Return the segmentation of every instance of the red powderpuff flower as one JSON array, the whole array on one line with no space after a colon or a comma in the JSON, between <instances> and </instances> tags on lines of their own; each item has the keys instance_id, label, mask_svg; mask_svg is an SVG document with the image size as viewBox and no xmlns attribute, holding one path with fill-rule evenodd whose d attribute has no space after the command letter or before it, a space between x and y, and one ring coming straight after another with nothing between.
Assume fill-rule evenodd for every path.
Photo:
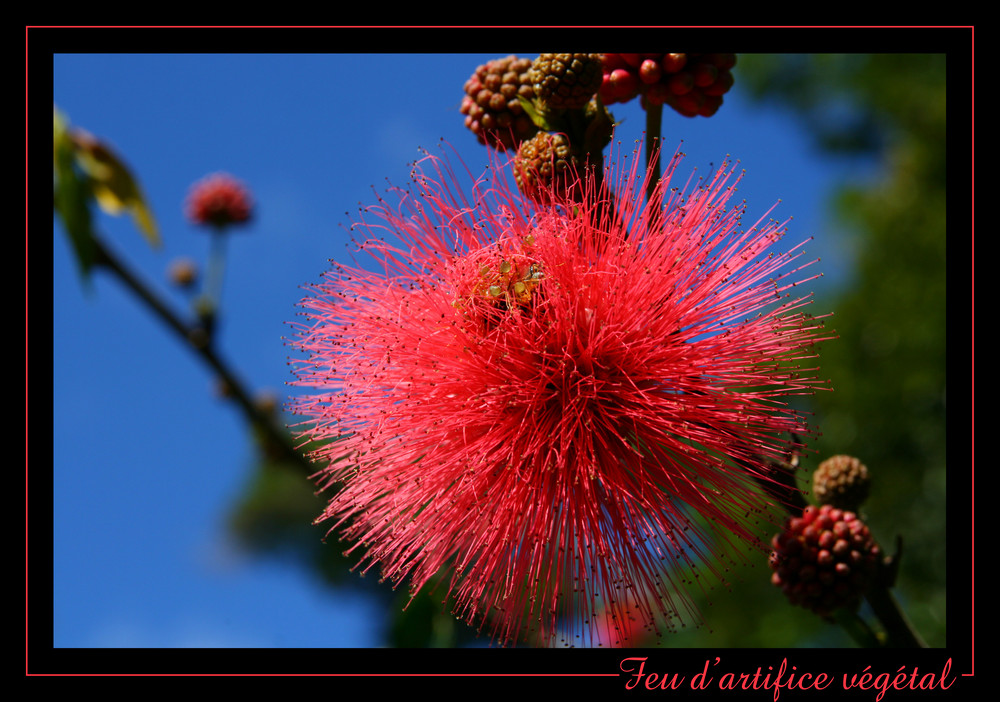
<instances>
[{"instance_id":1,"label":"red powderpuff flower","mask_svg":"<svg viewBox=\"0 0 1000 702\"><path fill-rule=\"evenodd\" d=\"M741 559L737 541L765 545L756 518L771 501L753 482L768 479L768 461L789 451L789 432L807 433L803 417L786 403L789 395L811 394L818 382L810 362L821 325L801 311L809 297L793 297L801 251L772 251L784 229L772 221L741 229L742 207L726 208L737 178L729 165L686 194L670 185L677 157L655 192L662 209L643 206L644 175L607 168L604 182L615 184L614 206L606 189L568 207L531 205L516 198L502 172L499 182L478 181L466 198L446 161L428 157L430 176L417 164L412 191L398 191L399 205L368 208L381 223L353 225L368 237L360 248L375 258L379 272L336 264L300 303L308 322L297 327L295 384L316 389L314 394L293 399L293 410L306 418L303 437L325 443L315 452L321 484L335 492L321 518L353 543L365 571L378 564L384 578L397 584L408 576L412 593L432 581L455 599L453 613L507 644L534 632L537 641L551 644L559 631L599 643L601 629L668 628L700 618L684 588L706 589L723 578L723 561Z\"/></svg>"},{"instance_id":2,"label":"red powderpuff flower","mask_svg":"<svg viewBox=\"0 0 1000 702\"><path fill-rule=\"evenodd\" d=\"M238 180L226 173L217 173L207 176L193 185L186 203L187 217L196 224L220 227L245 222L250 219L252 210L252 200L248 189Z\"/></svg>"}]
</instances>

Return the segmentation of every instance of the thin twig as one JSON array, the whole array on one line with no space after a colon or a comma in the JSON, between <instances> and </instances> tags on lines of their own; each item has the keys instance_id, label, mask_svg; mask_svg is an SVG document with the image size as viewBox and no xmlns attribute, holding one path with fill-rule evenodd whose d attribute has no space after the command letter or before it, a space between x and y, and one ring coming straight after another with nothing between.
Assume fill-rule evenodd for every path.
<instances>
[{"instance_id":1,"label":"thin twig","mask_svg":"<svg viewBox=\"0 0 1000 702\"><path fill-rule=\"evenodd\" d=\"M306 458L293 445L290 436L267 415L255 405L243 384L209 342L209 336L199 324L187 324L177 315L144 283L135 275L95 236L93 240L95 251L95 263L113 273L130 289L170 328L212 368L226 385L231 395L253 426L259 427L266 436L288 461L301 465L305 471L311 473L314 469Z\"/></svg>"}]
</instances>

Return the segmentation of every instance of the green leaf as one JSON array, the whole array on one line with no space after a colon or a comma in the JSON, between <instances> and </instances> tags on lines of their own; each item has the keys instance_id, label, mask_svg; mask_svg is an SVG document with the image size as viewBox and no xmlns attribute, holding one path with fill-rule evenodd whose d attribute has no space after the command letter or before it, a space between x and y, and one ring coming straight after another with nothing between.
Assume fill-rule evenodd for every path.
<instances>
[{"instance_id":1,"label":"green leaf","mask_svg":"<svg viewBox=\"0 0 1000 702\"><path fill-rule=\"evenodd\" d=\"M68 134L75 147L77 160L82 169L90 176L90 184L95 198L102 209L109 214L117 215L124 211L129 211L139 229L151 246L158 247L160 243L158 228L152 213L137 181L123 161L106 145L85 131L77 129Z\"/></svg>"},{"instance_id":2,"label":"green leaf","mask_svg":"<svg viewBox=\"0 0 1000 702\"><path fill-rule=\"evenodd\" d=\"M56 213L60 216L75 252L78 264L85 280L87 280L95 259L96 249L89 205L89 187L74 167L74 147L68 132L68 123L60 112L54 108L54 204Z\"/></svg>"}]
</instances>

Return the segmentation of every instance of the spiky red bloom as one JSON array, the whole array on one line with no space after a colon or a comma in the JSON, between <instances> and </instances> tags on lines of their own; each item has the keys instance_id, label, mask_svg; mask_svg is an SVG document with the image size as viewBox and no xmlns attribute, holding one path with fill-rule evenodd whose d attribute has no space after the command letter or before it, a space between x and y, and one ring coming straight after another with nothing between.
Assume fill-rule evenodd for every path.
<instances>
[{"instance_id":1,"label":"spiky red bloom","mask_svg":"<svg viewBox=\"0 0 1000 702\"><path fill-rule=\"evenodd\" d=\"M207 176L193 185L186 203L187 216L195 224L219 227L245 222L250 219L252 211L252 201L249 191L240 181L225 173L217 173Z\"/></svg>"},{"instance_id":2,"label":"spiky red bloom","mask_svg":"<svg viewBox=\"0 0 1000 702\"><path fill-rule=\"evenodd\" d=\"M768 502L752 479L767 472L764 460L787 451L787 432L807 432L801 417L786 405L787 396L813 392L813 371L801 368L820 326L800 311L808 298L792 297L799 253L771 251L783 233L779 224L759 222L745 232L739 228L743 207L725 209L736 178L728 166L687 194L669 186L676 160L657 189L664 211L651 211L641 204L646 185L636 172L605 172L617 194L594 193L569 207L535 207L518 199L503 178L475 183L471 198L463 197L446 162L427 157L436 179L417 169L413 191L398 191L399 205L370 208L382 224L355 224L370 238L360 247L378 261L379 273L338 265L300 303L308 320L293 343L302 353L295 382L318 392L294 401L294 410L307 418L306 437L328 443L317 451L323 485L338 488L322 517L363 552L365 570L377 564L394 584L409 576L413 591L442 577L458 616L486 628L500 642L512 642L528 627L546 641L561 626L593 636L596 611L627 627L636 621L659 629L698 619L684 586L705 587L722 576L719 560L736 558L735 541L763 542L754 534L756 515Z\"/></svg>"}]
</instances>

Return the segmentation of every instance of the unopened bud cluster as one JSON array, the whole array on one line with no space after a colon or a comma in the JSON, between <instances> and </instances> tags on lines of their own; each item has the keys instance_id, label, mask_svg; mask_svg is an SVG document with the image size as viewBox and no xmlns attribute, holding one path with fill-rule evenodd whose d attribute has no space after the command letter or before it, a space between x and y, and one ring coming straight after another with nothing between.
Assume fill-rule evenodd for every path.
<instances>
[{"instance_id":1,"label":"unopened bud cluster","mask_svg":"<svg viewBox=\"0 0 1000 702\"><path fill-rule=\"evenodd\" d=\"M461 113L465 115L465 124L477 137L481 143L502 150L515 148L522 141L530 138L539 130L518 101L518 95L530 101L534 99L534 92L528 72L532 64L530 60L511 55L505 58L496 59L479 66L465 84L465 94L461 107Z\"/></svg>"},{"instance_id":2,"label":"unopened bud cluster","mask_svg":"<svg viewBox=\"0 0 1000 702\"><path fill-rule=\"evenodd\" d=\"M522 143L519 148L514 160L514 170L518 187L524 195L536 201L545 201L551 195L562 198L570 194L570 190L580 184L585 157L577 154L565 134L550 134L546 132L539 132L533 138Z\"/></svg>"},{"instance_id":3,"label":"unopened bud cluster","mask_svg":"<svg viewBox=\"0 0 1000 702\"><path fill-rule=\"evenodd\" d=\"M857 458L845 455L836 455L822 462L813 475L813 493L817 502L849 510L857 511L868 495L871 484L867 467Z\"/></svg>"},{"instance_id":4,"label":"unopened bud cluster","mask_svg":"<svg viewBox=\"0 0 1000 702\"><path fill-rule=\"evenodd\" d=\"M481 64L465 84L461 109L466 125L482 144L501 150L516 150L515 163L518 184L523 194L538 203L575 196L601 180L602 151L610 140L615 120L604 105L642 96L644 106L668 104L682 114L710 116L718 109L733 82L730 70L736 62L735 54L641 54L543 53L532 61L512 55Z\"/></svg>"},{"instance_id":5,"label":"unopened bud cluster","mask_svg":"<svg viewBox=\"0 0 1000 702\"><path fill-rule=\"evenodd\" d=\"M602 84L602 55L581 53L542 53L534 60L528 73L528 77L532 84L535 96L543 112L583 108L594 96Z\"/></svg>"},{"instance_id":6,"label":"unopened bud cluster","mask_svg":"<svg viewBox=\"0 0 1000 702\"><path fill-rule=\"evenodd\" d=\"M731 69L736 64L736 55L729 53L698 53L639 54L612 53L604 54L603 75L600 96L605 104L629 101L641 94L644 106L666 104L682 115L690 117L714 115L722 104L724 95L734 85Z\"/></svg>"},{"instance_id":7,"label":"unopened bud cluster","mask_svg":"<svg viewBox=\"0 0 1000 702\"><path fill-rule=\"evenodd\" d=\"M783 531L772 539L773 552L771 557L772 583L780 588L793 604L804 607L826 617L841 607L856 608L877 573L881 552L867 527L854 513L824 505L806 507L801 517L792 517L787 520Z\"/></svg>"}]
</instances>

